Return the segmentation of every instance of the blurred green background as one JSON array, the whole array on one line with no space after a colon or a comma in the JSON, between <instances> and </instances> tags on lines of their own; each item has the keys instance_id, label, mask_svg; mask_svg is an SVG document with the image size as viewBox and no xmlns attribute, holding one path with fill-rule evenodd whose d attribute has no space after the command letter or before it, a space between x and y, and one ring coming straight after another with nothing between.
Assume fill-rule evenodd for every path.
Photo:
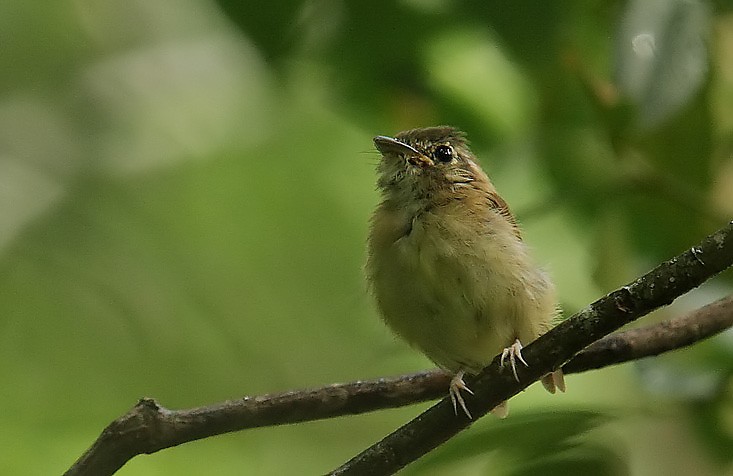
<instances>
[{"instance_id":1,"label":"blurred green background","mask_svg":"<svg viewBox=\"0 0 733 476\"><path fill-rule=\"evenodd\" d=\"M539 2L423 0L353 2L342 0L182 0L4 1L0 8L0 474L61 474L90 445L104 427L146 395L171 408L186 408L243 396L403 373L430 367L429 361L394 338L377 318L361 272L369 213L376 204L373 136L421 126L451 124L466 130L481 161L524 225L526 239L556 279L566 315L692 245L733 217L733 8L730 2L668 0ZM511 401L512 415L504 421L487 418L404 473L409 474L563 474L706 475L733 474L733 335L729 332L694 347L653 360L568 377L568 394L552 397L534 386ZM135 458L118 475L219 474L319 474L335 467L420 412L424 405L347 418L230 434ZM730 272L644 321L673 317L731 292Z\"/></svg>"}]
</instances>

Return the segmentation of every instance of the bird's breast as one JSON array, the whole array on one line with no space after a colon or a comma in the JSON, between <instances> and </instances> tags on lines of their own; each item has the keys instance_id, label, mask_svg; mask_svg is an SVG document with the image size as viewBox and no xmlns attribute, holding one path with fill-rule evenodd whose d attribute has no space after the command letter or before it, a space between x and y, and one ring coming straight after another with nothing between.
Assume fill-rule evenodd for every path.
<instances>
[{"instance_id":1,"label":"bird's breast","mask_svg":"<svg viewBox=\"0 0 733 476\"><path fill-rule=\"evenodd\" d=\"M479 368L504 347L512 343L517 336L531 335L530 340L537 336L534 330L523 331L523 322L537 320L541 312L550 317L551 310L543 310L544 292L535 286L539 270L532 265L524 246L506 221L490 219L479 228L458 216L427 210L418 214L389 217L394 225L391 234L372 228L367 274L384 320L396 333L420 349L434 361L445 368Z\"/></svg>"}]
</instances>

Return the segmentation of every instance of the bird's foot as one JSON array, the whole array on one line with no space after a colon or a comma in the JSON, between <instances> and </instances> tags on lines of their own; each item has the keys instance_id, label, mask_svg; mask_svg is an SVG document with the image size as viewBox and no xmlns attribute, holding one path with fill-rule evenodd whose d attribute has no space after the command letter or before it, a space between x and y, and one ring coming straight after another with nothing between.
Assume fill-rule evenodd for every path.
<instances>
[{"instance_id":1,"label":"bird's foot","mask_svg":"<svg viewBox=\"0 0 733 476\"><path fill-rule=\"evenodd\" d=\"M500 419L503 419L507 417L509 412L508 406L508 402L504 401L491 410L492 414Z\"/></svg>"},{"instance_id":2,"label":"bird's foot","mask_svg":"<svg viewBox=\"0 0 733 476\"><path fill-rule=\"evenodd\" d=\"M543 385L547 391L553 394L558 390L565 393L566 389L563 372L560 368L542 377L541 381Z\"/></svg>"},{"instance_id":3,"label":"bird's foot","mask_svg":"<svg viewBox=\"0 0 733 476\"><path fill-rule=\"evenodd\" d=\"M452 402L455 414L457 415L459 405L470 420L472 417L461 394L461 390L473 395L473 392L468 388L463 380L464 371L460 369L453 377L450 382L449 391L449 395Z\"/></svg>"},{"instance_id":4,"label":"bird's foot","mask_svg":"<svg viewBox=\"0 0 733 476\"><path fill-rule=\"evenodd\" d=\"M518 359L522 363L527 367L529 366L522 356L521 351L523 347L519 339L516 339L514 343L510 346L504 349L501 355L500 362L501 366L503 367L507 358L511 366L513 374L516 380L519 381L518 375L516 369L516 363Z\"/></svg>"}]
</instances>

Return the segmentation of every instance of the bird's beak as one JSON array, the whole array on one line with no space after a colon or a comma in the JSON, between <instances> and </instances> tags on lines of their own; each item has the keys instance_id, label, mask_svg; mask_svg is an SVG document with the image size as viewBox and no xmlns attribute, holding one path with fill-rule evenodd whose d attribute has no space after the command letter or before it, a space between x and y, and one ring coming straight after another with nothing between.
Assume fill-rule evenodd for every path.
<instances>
[{"instance_id":1,"label":"bird's beak","mask_svg":"<svg viewBox=\"0 0 733 476\"><path fill-rule=\"evenodd\" d=\"M414 165L424 166L433 164L432 160L411 146L396 139L385 136L377 136L373 139L376 147L383 156L389 154L402 155L406 157L407 161Z\"/></svg>"}]
</instances>

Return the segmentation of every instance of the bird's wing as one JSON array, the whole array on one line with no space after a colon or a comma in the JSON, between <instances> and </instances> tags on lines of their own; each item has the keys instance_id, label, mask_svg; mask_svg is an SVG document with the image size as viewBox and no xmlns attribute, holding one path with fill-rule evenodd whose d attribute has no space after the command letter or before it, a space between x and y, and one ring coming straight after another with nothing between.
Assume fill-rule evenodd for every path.
<instances>
[{"instance_id":1,"label":"bird's wing","mask_svg":"<svg viewBox=\"0 0 733 476\"><path fill-rule=\"evenodd\" d=\"M514 216L510 210L508 205L502 197L496 193L488 193L486 196L491 208L505 218L512 224L515 235L521 240L521 232Z\"/></svg>"}]
</instances>

